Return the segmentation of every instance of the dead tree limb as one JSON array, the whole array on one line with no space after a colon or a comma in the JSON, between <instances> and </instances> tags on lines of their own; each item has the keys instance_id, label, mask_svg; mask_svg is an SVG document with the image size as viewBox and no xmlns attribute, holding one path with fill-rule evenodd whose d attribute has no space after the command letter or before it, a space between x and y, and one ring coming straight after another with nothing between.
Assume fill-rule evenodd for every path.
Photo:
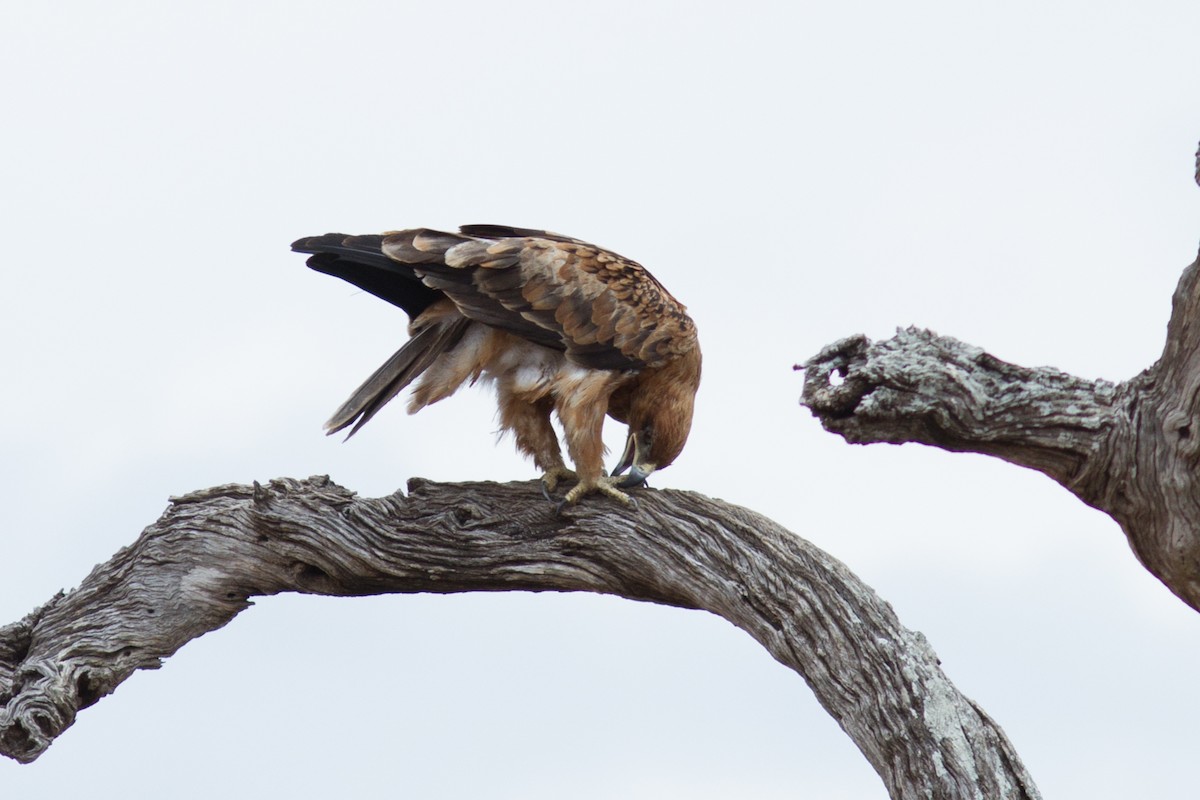
<instances>
[{"instance_id":1,"label":"dead tree limb","mask_svg":"<svg viewBox=\"0 0 1200 800\"><path fill-rule=\"evenodd\" d=\"M827 347L805 364L806 374L802 401L827 429L854 443L923 443L951 451L984 453L1045 473L1089 505L1107 513L1120 524L1141 563L1189 606L1200 609L1200 278L1200 260L1186 269L1176 292L1166 348L1158 362L1134 378L1119 384L1081 379L1049 368L1026 368L1003 362L978 348L928 331L910 328L883 342L872 342L863 336L848 337Z\"/></svg>"},{"instance_id":2,"label":"dead tree limb","mask_svg":"<svg viewBox=\"0 0 1200 800\"><path fill-rule=\"evenodd\" d=\"M1185 269L1175 292L1164 351L1157 362L1139 375L1120 384L1082 379L1048 368L1026 368L1003 362L978 348L928 331L910 328L885 341L873 343L860 334L834 343L807 361L802 401L827 429L855 443L921 443L949 450L983 453L1046 473L1089 505L1107 513L1120 524L1141 563L1189 606L1200 609L1200 259ZM1195 173L1200 183L1200 152Z\"/></svg>"},{"instance_id":3,"label":"dead tree limb","mask_svg":"<svg viewBox=\"0 0 1200 800\"><path fill-rule=\"evenodd\" d=\"M636 512L602 501L585 503L559 518L533 483L438 484L410 481L410 493L365 500L323 478L276 480L265 486L220 486L178 498L134 543L94 570L75 591L55 597L21 621L0 630L0 752L25 763L34 760L75 720L77 711L100 700L138 669L155 668L185 643L225 624L250 605L249 598L288 591L346 596L392 593L526 590L598 592L718 614L749 633L778 660L802 675L879 773L893 798L1038 798L1038 791L1000 728L947 680L924 637L901 626L891 607L831 556L753 512L687 492L641 491Z\"/></svg>"}]
</instances>

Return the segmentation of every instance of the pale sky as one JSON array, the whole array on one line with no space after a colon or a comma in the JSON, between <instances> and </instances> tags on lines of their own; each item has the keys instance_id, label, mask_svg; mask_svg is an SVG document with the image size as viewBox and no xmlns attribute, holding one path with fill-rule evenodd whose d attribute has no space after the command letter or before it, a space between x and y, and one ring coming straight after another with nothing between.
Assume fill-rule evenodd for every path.
<instances>
[{"instance_id":1,"label":"pale sky","mask_svg":"<svg viewBox=\"0 0 1200 800\"><path fill-rule=\"evenodd\" d=\"M843 560L933 644L949 677L1003 726L1047 798L1195 797L1200 619L1138 565L1117 525L1041 475L990 459L912 446L847 446L797 405L802 379L790 366L852 332L882 338L911 323L965 340L1009 361L1121 381L1158 358L1178 274L1196 256L1200 194L1191 177L1200 127L1200 5L1190 2L824 3L612 2L596 5L513 3L7 3L3 9L0 217L6 228L0 324L4 563L0 625L16 620L134 540L175 495L216 484L324 474L367 497L393 492L409 478L529 480L535 469L495 436L494 399L477 388L409 418L396 403L348 443L322 436L321 422L404 339L405 316L385 303L307 268L287 245L302 235L490 222L552 229L602 244L643 263L693 311L705 350L705 373L689 448L653 485L693 490L759 510ZM3 797L828 798L884 799L883 784L803 683L739 630L711 615L580 594L268 598L92 707L33 765L0 762Z\"/></svg>"}]
</instances>

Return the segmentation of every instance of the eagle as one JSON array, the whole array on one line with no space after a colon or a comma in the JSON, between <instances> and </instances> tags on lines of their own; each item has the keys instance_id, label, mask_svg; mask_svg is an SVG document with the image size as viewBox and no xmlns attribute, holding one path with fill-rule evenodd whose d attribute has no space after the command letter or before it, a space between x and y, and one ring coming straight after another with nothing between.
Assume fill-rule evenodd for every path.
<instances>
[{"instance_id":1,"label":"eagle","mask_svg":"<svg viewBox=\"0 0 1200 800\"><path fill-rule=\"evenodd\" d=\"M640 264L585 241L541 230L494 225L465 225L455 233L420 228L359 237L335 233L299 239L291 249L310 255L306 265L319 272L336 276L406 311L410 338L351 395L324 426L329 435L350 427L348 439L392 399L419 378L408 405L410 415L482 379L496 387L500 431L513 433L518 451L535 461L547 496L563 481L576 481L559 506L568 505L593 492L630 504L626 489L643 485L650 474L675 462L688 438L701 371L701 354L695 324L683 306ZM610 476L604 472L602 430L606 414L629 427L624 452ZM566 467L551 417L557 414L574 471Z\"/></svg>"}]
</instances>

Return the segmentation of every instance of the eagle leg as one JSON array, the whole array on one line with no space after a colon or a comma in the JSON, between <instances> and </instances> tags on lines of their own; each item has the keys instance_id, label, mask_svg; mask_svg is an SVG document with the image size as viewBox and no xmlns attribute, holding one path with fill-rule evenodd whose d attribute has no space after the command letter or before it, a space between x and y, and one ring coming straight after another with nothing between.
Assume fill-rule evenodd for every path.
<instances>
[{"instance_id":1,"label":"eagle leg","mask_svg":"<svg viewBox=\"0 0 1200 800\"><path fill-rule=\"evenodd\" d=\"M561 480L575 480L576 472L566 467L551 420L553 405L548 397L533 397L515 390L511 385L502 384L499 393L500 420L502 428L513 432L518 450L525 455L532 457L537 467L543 471L541 481L543 494L552 502L550 495L557 487Z\"/></svg>"},{"instance_id":2,"label":"eagle leg","mask_svg":"<svg viewBox=\"0 0 1200 800\"><path fill-rule=\"evenodd\" d=\"M563 426L568 452L578 474L578 483L567 493L559 507L574 504L587 494L596 493L603 494L625 505L634 505L632 498L620 489L628 485L628 478L606 475L603 462L605 451L602 436L602 430L611 394L618 385L611 373L596 372L570 386L570 390L559 393L555 407Z\"/></svg>"}]
</instances>

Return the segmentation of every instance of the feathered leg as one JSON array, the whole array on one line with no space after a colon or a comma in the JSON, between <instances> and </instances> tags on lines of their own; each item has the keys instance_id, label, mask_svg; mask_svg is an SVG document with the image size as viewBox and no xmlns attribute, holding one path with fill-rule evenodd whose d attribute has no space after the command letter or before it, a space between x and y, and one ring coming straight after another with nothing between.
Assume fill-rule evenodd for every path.
<instances>
[{"instance_id":1,"label":"feathered leg","mask_svg":"<svg viewBox=\"0 0 1200 800\"><path fill-rule=\"evenodd\" d=\"M512 431L519 451L533 459L537 467L543 471L542 482L547 492L553 491L561 479L575 479L575 473L566 467L562 457L556 433L551 422L552 400L546 396L536 397L516 391L501 384L499 391L500 422L503 429Z\"/></svg>"},{"instance_id":2,"label":"feathered leg","mask_svg":"<svg viewBox=\"0 0 1200 800\"><path fill-rule=\"evenodd\" d=\"M616 487L623 479L605 476L603 465L605 450L602 437L602 430L610 396L616 387L610 375L597 373L575 384L569 392L557 396L556 410L563 425L568 452L575 465L580 481L564 496L563 505L573 504L586 494L599 492L628 505L634 503L629 496Z\"/></svg>"}]
</instances>

